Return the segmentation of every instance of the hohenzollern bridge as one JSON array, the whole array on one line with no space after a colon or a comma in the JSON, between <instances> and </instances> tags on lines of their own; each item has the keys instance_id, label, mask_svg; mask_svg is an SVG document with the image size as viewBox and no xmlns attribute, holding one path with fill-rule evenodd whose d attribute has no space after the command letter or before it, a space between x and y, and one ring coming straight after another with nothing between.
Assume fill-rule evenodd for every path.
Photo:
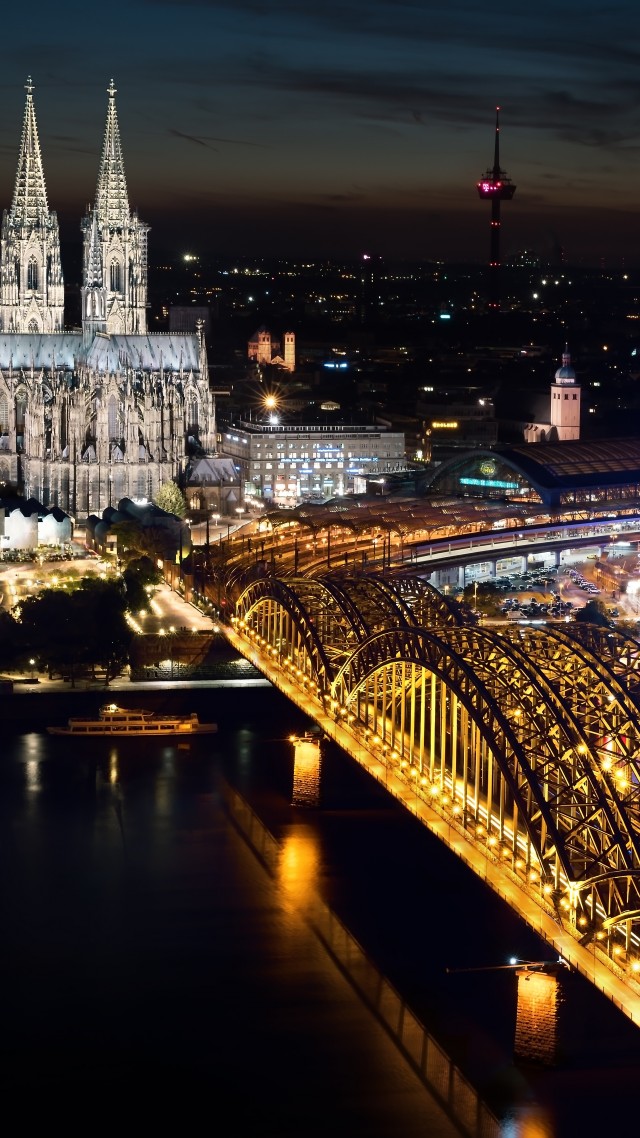
<instances>
[{"instance_id":1,"label":"hohenzollern bridge","mask_svg":"<svg viewBox=\"0 0 640 1138\"><path fill-rule=\"evenodd\" d=\"M235 611L225 631L237 648L433 831L535 928L565 961L582 972L635 1021L640 1024L640 648L627 634L585 624L484 626L418 576L350 574L346 571L317 578L263 576L238 590Z\"/></svg>"}]
</instances>

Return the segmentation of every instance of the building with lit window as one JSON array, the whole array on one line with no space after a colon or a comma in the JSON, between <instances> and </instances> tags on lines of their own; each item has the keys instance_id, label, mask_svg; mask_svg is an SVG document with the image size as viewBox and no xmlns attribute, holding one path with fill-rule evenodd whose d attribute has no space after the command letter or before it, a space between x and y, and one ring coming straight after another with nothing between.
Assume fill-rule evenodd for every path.
<instances>
[{"instance_id":1,"label":"building with lit window","mask_svg":"<svg viewBox=\"0 0 640 1138\"><path fill-rule=\"evenodd\" d=\"M230 455L240 467L244 499L250 502L252 498L292 506L303 500L321 500L350 493L367 479L405 468L405 442L403 432L387 431L379 427L343 425L338 426L261 424L243 422L227 429L221 438L225 454Z\"/></svg>"},{"instance_id":2,"label":"building with lit window","mask_svg":"<svg viewBox=\"0 0 640 1138\"><path fill-rule=\"evenodd\" d=\"M498 424L492 399L488 396L479 395L476 387L423 394L418 401L417 411L422 421L422 447L424 457L436 463L444 461L461 451L465 452L475 447L492 447L498 440Z\"/></svg>"}]
</instances>

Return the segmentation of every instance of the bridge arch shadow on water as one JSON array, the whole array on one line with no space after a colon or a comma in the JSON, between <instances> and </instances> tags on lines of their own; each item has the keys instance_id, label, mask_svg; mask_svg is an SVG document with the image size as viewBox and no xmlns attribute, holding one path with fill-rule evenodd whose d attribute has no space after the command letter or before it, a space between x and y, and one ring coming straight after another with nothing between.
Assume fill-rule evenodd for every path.
<instances>
[{"instance_id":1,"label":"bridge arch shadow on water","mask_svg":"<svg viewBox=\"0 0 640 1138\"><path fill-rule=\"evenodd\" d=\"M570 943L578 966L635 1021L640 1021L640 646L631 636L586 625L509 626L498 632L466 619L460 608L419 577L335 574L322 578L264 578L253 582L240 595L228 634L237 646L321 724L333 724L352 754L378 764L386 779L399 779L411 788L415 801L446 823L440 835L453 846L462 838L471 852L466 860L530 919L527 907L535 905L537 930L552 943Z\"/></svg>"}]
</instances>

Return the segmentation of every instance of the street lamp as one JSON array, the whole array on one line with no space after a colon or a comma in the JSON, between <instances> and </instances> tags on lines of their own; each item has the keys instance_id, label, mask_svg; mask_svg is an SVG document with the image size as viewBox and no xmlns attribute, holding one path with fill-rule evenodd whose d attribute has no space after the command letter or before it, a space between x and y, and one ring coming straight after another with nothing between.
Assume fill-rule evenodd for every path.
<instances>
[{"instance_id":1,"label":"street lamp","mask_svg":"<svg viewBox=\"0 0 640 1138\"><path fill-rule=\"evenodd\" d=\"M210 544L210 517L217 529L220 514L215 513L210 516L207 510L206 519L206 549L207 567L208 565L208 560Z\"/></svg>"},{"instance_id":2,"label":"street lamp","mask_svg":"<svg viewBox=\"0 0 640 1138\"><path fill-rule=\"evenodd\" d=\"M32 670L32 682L35 678L35 671L36 661L34 658L30 658L29 663Z\"/></svg>"}]
</instances>

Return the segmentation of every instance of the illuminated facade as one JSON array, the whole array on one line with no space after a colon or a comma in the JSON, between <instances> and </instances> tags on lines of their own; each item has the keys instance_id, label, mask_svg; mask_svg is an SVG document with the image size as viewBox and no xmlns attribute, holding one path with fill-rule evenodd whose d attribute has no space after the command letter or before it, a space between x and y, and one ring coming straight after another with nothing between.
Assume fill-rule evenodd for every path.
<instances>
[{"instance_id":1,"label":"illuminated facade","mask_svg":"<svg viewBox=\"0 0 640 1138\"><path fill-rule=\"evenodd\" d=\"M248 358L254 361L258 366L265 365L273 365L292 372L295 368L295 333L286 331L283 336L283 344L272 338L271 332L263 325L256 331L248 342Z\"/></svg>"},{"instance_id":2,"label":"illuminated facade","mask_svg":"<svg viewBox=\"0 0 640 1138\"><path fill-rule=\"evenodd\" d=\"M56 214L49 212L36 122L32 83L29 79L13 204L3 217L0 251L0 482L46 506L56 506L81 520L126 498L149 499L164 481L183 478L189 456L216 453L215 404L209 386L203 328L195 334L148 334L146 326L147 288L147 227L129 207L113 82L108 89L108 110L95 199L82 224L83 239L82 326L77 330L63 331L63 285Z\"/></svg>"},{"instance_id":3,"label":"illuminated facade","mask_svg":"<svg viewBox=\"0 0 640 1138\"><path fill-rule=\"evenodd\" d=\"M63 329L64 291L60 252L60 240L56 214L49 211L33 99L33 86L29 78L26 86L27 96L12 207L3 212L0 246L0 333L58 333Z\"/></svg>"},{"instance_id":4,"label":"illuminated facade","mask_svg":"<svg viewBox=\"0 0 640 1138\"><path fill-rule=\"evenodd\" d=\"M405 442L403 433L365 426L334 426L259 424L244 422L227 430L224 436L224 452L232 457L240 469L244 495L249 500L253 497L280 505L292 506L305 499L321 500L353 492L357 479L404 469Z\"/></svg>"},{"instance_id":5,"label":"illuminated facade","mask_svg":"<svg viewBox=\"0 0 640 1138\"><path fill-rule=\"evenodd\" d=\"M137 335L146 333L147 265L147 226L130 212L120 136L115 104L115 88L111 81L106 126L95 201L82 222L84 260L83 267L82 312L83 329L87 341L91 341L96 333Z\"/></svg>"},{"instance_id":6,"label":"illuminated facade","mask_svg":"<svg viewBox=\"0 0 640 1138\"><path fill-rule=\"evenodd\" d=\"M5 498L0 495L0 553L13 550L36 549L40 545L57 547L67 545L72 539L72 526L70 518L56 507L50 510L40 508L37 503L23 501L10 496Z\"/></svg>"}]
</instances>

